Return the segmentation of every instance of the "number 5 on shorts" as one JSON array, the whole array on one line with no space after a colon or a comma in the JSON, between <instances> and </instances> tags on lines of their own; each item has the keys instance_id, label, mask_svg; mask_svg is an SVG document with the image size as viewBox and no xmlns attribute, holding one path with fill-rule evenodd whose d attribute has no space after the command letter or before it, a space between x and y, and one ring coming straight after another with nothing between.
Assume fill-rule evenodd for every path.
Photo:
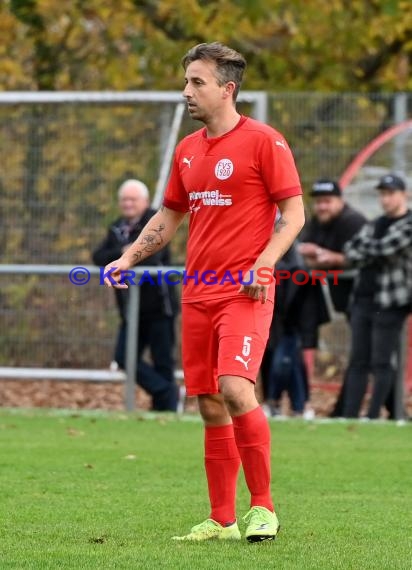
<instances>
[{"instance_id":1,"label":"number 5 on shorts","mask_svg":"<svg viewBox=\"0 0 412 570\"><path fill-rule=\"evenodd\" d=\"M251 349L251 344L252 337L246 336L244 336L242 351L242 355L246 357L247 357L250 355Z\"/></svg>"}]
</instances>

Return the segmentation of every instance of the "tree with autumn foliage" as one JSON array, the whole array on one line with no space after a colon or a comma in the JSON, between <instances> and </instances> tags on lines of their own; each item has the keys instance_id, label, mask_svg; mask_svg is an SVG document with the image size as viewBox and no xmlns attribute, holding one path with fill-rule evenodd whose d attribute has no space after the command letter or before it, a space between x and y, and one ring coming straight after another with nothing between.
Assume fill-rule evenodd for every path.
<instances>
[{"instance_id":1,"label":"tree with autumn foliage","mask_svg":"<svg viewBox=\"0 0 412 570\"><path fill-rule=\"evenodd\" d=\"M168 89L181 87L179 61L186 49L196 43L217 40L227 43L244 53L248 61L247 88L282 91L311 90L357 91L408 90L412 88L410 68L412 49L412 3L407 0L208 0L3 0L0 9L0 34L1 38L0 85L1 89L61 89Z\"/></svg>"},{"instance_id":2,"label":"tree with autumn foliage","mask_svg":"<svg viewBox=\"0 0 412 570\"><path fill-rule=\"evenodd\" d=\"M368 98L368 93L411 89L412 25L412 4L409 0L116 0L2 0L0 7L0 90L90 90L181 89L184 82L179 60L188 48L199 42L217 40L227 43L245 54L248 64L244 88L264 90L275 94L269 104L269 120L287 135L293 146L304 181L319 173L318 162L335 175L339 174L353 149L359 148L386 124L391 111L387 103ZM21 260L58 259L60 254L85 256L90 243L90 231L84 228L84 220L109 220L116 203L107 193L126 176L141 176L153 189L159 169L159 137L162 131L158 114L146 105L110 107L110 114L95 106L64 107L57 109L45 105L0 108L0 119L5 126L0 144L7 152L7 162L0 163L0 186L7 201L20 197L15 213L25 226L6 242L3 252ZM335 125L337 117L355 113L369 126L360 134ZM339 94L345 91L365 92L365 96L348 105ZM318 100L303 95L308 91L325 92L331 94ZM294 91L295 98L279 99L278 94ZM313 164L315 154L325 158ZM166 108L163 123L171 113ZM307 142L312 156L306 155Z\"/></svg>"}]
</instances>

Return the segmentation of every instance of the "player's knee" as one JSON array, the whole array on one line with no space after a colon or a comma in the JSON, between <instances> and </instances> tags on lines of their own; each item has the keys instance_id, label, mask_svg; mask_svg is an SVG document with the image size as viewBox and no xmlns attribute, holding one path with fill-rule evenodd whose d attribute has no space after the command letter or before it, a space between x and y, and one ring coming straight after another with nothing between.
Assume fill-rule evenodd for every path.
<instances>
[{"instance_id":1,"label":"player's knee","mask_svg":"<svg viewBox=\"0 0 412 570\"><path fill-rule=\"evenodd\" d=\"M205 423L212 425L220 425L226 421L228 413L222 397L219 393L215 395L202 395L198 397L199 406L199 410L202 417Z\"/></svg>"},{"instance_id":2,"label":"player's knee","mask_svg":"<svg viewBox=\"0 0 412 570\"><path fill-rule=\"evenodd\" d=\"M238 415L244 413L245 410L249 409L251 404L249 394L246 392L229 385L223 383L221 386L221 390L226 406L229 411L230 415Z\"/></svg>"},{"instance_id":3,"label":"player's knee","mask_svg":"<svg viewBox=\"0 0 412 570\"><path fill-rule=\"evenodd\" d=\"M228 409L231 416L242 414L247 407L247 402L239 395L230 393L225 396L225 403Z\"/></svg>"}]
</instances>

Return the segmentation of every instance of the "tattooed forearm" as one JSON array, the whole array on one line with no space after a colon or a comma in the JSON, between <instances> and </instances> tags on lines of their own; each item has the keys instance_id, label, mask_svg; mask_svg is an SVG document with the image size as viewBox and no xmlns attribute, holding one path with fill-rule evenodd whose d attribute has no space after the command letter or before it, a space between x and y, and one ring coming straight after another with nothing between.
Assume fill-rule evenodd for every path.
<instances>
[{"instance_id":1,"label":"tattooed forearm","mask_svg":"<svg viewBox=\"0 0 412 570\"><path fill-rule=\"evenodd\" d=\"M134 260L136 263L140 261L142 257L143 254L142 251L137 251L133 253L133 256Z\"/></svg>"},{"instance_id":2,"label":"tattooed forearm","mask_svg":"<svg viewBox=\"0 0 412 570\"><path fill-rule=\"evenodd\" d=\"M134 261L138 262L152 253L158 250L162 244L164 240L162 234L165 229L165 224L160 224L157 228L153 228L143 235L138 242L139 249L133 252Z\"/></svg>"},{"instance_id":3,"label":"tattooed forearm","mask_svg":"<svg viewBox=\"0 0 412 570\"><path fill-rule=\"evenodd\" d=\"M287 220L285 220L282 216L276 224L275 229L275 233L280 233L288 224Z\"/></svg>"}]
</instances>

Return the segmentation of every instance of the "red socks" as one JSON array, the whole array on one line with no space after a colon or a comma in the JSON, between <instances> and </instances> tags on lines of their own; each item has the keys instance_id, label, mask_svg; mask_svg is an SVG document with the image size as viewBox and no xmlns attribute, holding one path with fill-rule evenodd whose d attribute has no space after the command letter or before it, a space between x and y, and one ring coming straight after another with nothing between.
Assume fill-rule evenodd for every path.
<instances>
[{"instance_id":1,"label":"red socks","mask_svg":"<svg viewBox=\"0 0 412 570\"><path fill-rule=\"evenodd\" d=\"M267 420L260 406L245 414L232 418L233 424L205 428L205 464L211 507L210 518L224 526L236 521L235 505L237 477L241 461L247 485L251 494L251 506L264 506L270 511L274 511L270 490L270 432Z\"/></svg>"},{"instance_id":2,"label":"red socks","mask_svg":"<svg viewBox=\"0 0 412 570\"><path fill-rule=\"evenodd\" d=\"M234 436L233 425L230 424L222 426L205 427L205 466L208 483L209 495L211 506L211 512L210 517L223 526L232 523L236 520L235 507L236 490L237 478L240 465L240 459Z\"/></svg>"},{"instance_id":3,"label":"red socks","mask_svg":"<svg viewBox=\"0 0 412 570\"><path fill-rule=\"evenodd\" d=\"M274 511L270 490L270 431L268 422L260 406L245 414L232 418L236 443L241 459L247 485L251 494L251 507L256 506L261 506L266 507L269 511Z\"/></svg>"}]
</instances>

